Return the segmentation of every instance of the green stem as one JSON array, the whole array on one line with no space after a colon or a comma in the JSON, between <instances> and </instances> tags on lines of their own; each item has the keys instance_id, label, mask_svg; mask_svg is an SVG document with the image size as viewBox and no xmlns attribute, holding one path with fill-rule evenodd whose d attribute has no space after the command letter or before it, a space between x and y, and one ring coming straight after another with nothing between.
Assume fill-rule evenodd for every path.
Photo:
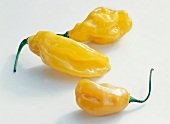
<instances>
[{"instance_id":1,"label":"green stem","mask_svg":"<svg viewBox=\"0 0 170 124\"><path fill-rule=\"evenodd\" d=\"M28 38L27 38L25 39L20 43L17 53L15 60L13 71L14 72L16 72L16 68L19 56L21 51L24 45L25 46L28 42L27 43Z\"/></svg>"},{"instance_id":2,"label":"green stem","mask_svg":"<svg viewBox=\"0 0 170 124\"><path fill-rule=\"evenodd\" d=\"M69 38L68 34L68 30L65 34L56 34L58 35Z\"/></svg>"},{"instance_id":3,"label":"green stem","mask_svg":"<svg viewBox=\"0 0 170 124\"><path fill-rule=\"evenodd\" d=\"M145 103L143 102L147 101L150 96L151 90L151 83L152 71L154 70L153 67L150 71L149 80L149 91L147 97L143 100L139 100L131 96L130 97L129 103L134 102L141 103Z\"/></svg>"}]
</instances>

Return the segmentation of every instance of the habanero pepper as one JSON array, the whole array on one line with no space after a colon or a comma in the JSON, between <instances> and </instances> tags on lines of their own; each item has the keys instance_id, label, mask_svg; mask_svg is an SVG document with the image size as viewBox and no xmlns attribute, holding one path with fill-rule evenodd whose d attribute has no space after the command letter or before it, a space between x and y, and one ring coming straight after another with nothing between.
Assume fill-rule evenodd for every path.
<instances>
[{"instance_id":1,"label":"habanero pepper","mask_svg":"<svg viewBox=\"0 0 170 124\"><path fill-rule=\"evenodd\" d=\"M101 76L107 72L110 68L109 61L108 57L98 51L93 49L86 45L82 43L77 42L73 40L72 39L57 35L51 32L47 31L40 31L35 35L31 36L28 38L23 40L20 44L16 57L13 71L16 72L16 68L18 60L18 58L22 48L27 44L28 44L30 49L32 52L40 57L44 63L55 69L68 74L80 77L94 77Z\"/></svg>"},{"instance_id":2,"label":"habanero pepper","mask_svg":"<svg viewBox=\"0 0 170 124\"><path fill-rule=\"evenodd\" d=\"M108 8L100 7L99 7L90 12L89 14L85 20L81 23L77 23L73 29L69 31L64 34L63 35L73 39L80 42L89 41L96 42L94 43L101 44L105 44L117 41L122 37L131 29L132 25L132 21L128 15L128 14L126 11L122 10L112 10Z\"/></svg>"},{"instance_id":3,"label":"habanero pepper","mask_svg":"<svg viewBox=\"0 0 170 124\"><path fill-rule=\"evenodd\" d=\"M135 97L130 96L127 90L123 88L117 87L111 85L106 83L98 84L94 83L94 82L87 79L83 79L79 81L77 85L75 90L76 100L78 106L88 113L89 113L93 115L100 116L104 115L113 114L121 111L125 109L129 103L134 102L141 103L145 102L149 98L151 91L151 77L153 69L150 70L149 83L149 91L147 96L144 100L140 100L133 98Z\"/></svg>"}]
</instances>

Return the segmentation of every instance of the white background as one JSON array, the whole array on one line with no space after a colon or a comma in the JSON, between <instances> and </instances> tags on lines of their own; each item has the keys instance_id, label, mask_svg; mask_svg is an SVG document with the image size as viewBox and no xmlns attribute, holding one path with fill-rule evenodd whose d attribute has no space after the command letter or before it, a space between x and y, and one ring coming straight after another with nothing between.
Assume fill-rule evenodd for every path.
<instances>
[{"instance_id":1,"label":"white background","mask_svg":"<svg viewBox=\"0 0 170 124\"><path fill-rule=\"evenodd\" d=\"M169 14L170 10L170 4L169 0L95 0L75 0L73 1L65 0L0 0L0 124L85 124L123 124L127 123L132 124L170 124L170 78L170 24L170 18ZM13 70L13 66L16 53L19 43L25 38L36 33L40 30L46 30L58 33L62 33L73 28L76 23L84 20L90 11L100 6L104 6L113 9L126 10L133 21L133 26L129 33L128 33L120 40L118 42L106 45L98 45L88 42L87 44L93 48L102 52L110 58L110 62L112 69L102 77L90 79L98 83L106 82L118 86L126 88L133 96L142 99L147 95L149 71L152 68L156 69L153 73L153 88L150 99L144 104L131 103L125 110L119 113L107 116L98 117L87 114L78 107L75 101L74 89L77 83L81 78L74 77L54 70L42 63L41 59L32 53L26 45L22 51L19 60L17 71L14 75Z\"/></svg>"}]
</instances>

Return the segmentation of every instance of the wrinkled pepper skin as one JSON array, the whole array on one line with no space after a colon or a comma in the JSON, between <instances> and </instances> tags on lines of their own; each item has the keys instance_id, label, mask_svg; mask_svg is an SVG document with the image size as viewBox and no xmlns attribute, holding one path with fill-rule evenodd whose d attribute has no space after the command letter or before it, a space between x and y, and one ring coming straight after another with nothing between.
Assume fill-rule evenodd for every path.
<instances>
[{"instance_id":1,"label":"wrinkled pepper skin","mask_svg":"<svg viewBox=\"0 0 170 124\"><path fill-rule=\"evenodd\" d=\"M100 7L93 10L82 23L77 23L73 29L68 32L68 36L73 39L77 41L83 42L86 41L90 41L94 42L98 44L105 44L117 41L118 40L122 37L131 29L132 25L132 21L128 15L128 14L126 11L122 10L112 10L107 8L101 7Z\"/></svg>"},{"instance_id":2,"label":"wrinkled pepper skin","mask_svg":"<svg viewBox=\"0 0 170 124\"><path fill-rule=\"evenodd\" d=\"M131 96L126 89L118 87L116 87L106 83L98 84L97 84L94 82L87 79L83 79L79 81L75 89L76 101L79 107L83 109L85 111L93 115L99 116L113 114L121 111L125 109L129 103L135 102L136 103L142 103L146 102L149 98L151 93L151 88L152 80L151 82L152 77L152 73L154 69L153 68L150 70L149 81L149 88L147 96L146 95L145 99L137 99Z\"/></svg>"},{"instance_id":3,"label":"wrinkled pepper skin","mask_svg":"<svg viewBox=\"0 0 170 124\"><path fill-rule=\"evenodd\" d=\"M98 84L94 83L94 82L87 79L83 79L78 82L78 83L75 90L76 97L76 101L79 107L86 111L87 112L93 115L99 116L111 114L119 112L126 108L126 107L129 103L130 96L126 89L112 86L112 85L106 83Z\"/></svg>"},{"instance_id":4,"label":"wrinkled pepper skin","mask_svg":"<svg viewBox=\"0 0 170 124\"><path fill-rule=\"evenodd\" d=\"M46 64L55 69L68 74L80 77L94 77L101 76L107 72L110 68L109 61L108 57L98 51L95 50L84 44L75 41L69 38L63 37L47 31L41 31L36 34L36 35L29 37L28 42L29 47L32 52L41 57L42 61Z\"/></svg>"}]
</instances>

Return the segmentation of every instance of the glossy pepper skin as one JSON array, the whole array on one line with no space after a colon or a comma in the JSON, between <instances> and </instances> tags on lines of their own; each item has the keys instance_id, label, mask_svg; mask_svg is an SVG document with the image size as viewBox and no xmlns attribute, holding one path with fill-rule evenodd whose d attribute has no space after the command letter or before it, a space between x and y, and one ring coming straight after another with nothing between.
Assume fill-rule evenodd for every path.
<instances>
[{"instance_id":1,"label":"glossy pepper skin","mask_svg":"<svg viewBox=\"0 0 170 124\"><path fill-rule=\"evenodd\" d=\"M131 96L130 95L126 89L118 87L113 86L107 83L97 84L96 83L92 81L87 79L83 79L79 81L76 87L75 92L76 97L76 101L79 107L83 109L85 111L93 115L100 116L104 115L113 114L121 111L125 109L130 102L135 102L142 103L146 101L149 98L151 90L151 75L153 70L152 68L150 72L149 91L148 96L143 100L138 100L134 98Z\"/></svg>"},{"instance_id":2,"label":"glossy pepper skin","mask_svg":"<svg viewBox=\"0 0 170 124\"><path fill-rule=\"evenodd\" d=\"M101 76L107 72L110 68L109 61L108 57L98 51L95 50L84 44L75 41L69 38L63 37L47 31L41 31L37 33L37 34L30 37L26 40L28 43L30 50L37 55L41 57L42 61L46 64L55 69L68 74L80 77L94 77ZM16 70L16 66L15 65L14 70Z\"/></svg>"},{"instance_id":3,"label":"glossy pepper skin","mask_svg":"<svg viewBox=\"0 0 170 124\"><path fill-rule=\"evenodd\" d=\"M87 112L93 115L99 115L97 116L110 114L118 112L122 110L128 105L129 101L130 98L128 93L125 89L112 86L112 85L106 83L100 84L99 85L87 79L83 79L77 84L76 91L76 99L78 106Z\"/></svg>"},{"instance_id":4,"label":"glossy pepper skin","mask_svg":"<svg viewBox=\"0 0 170 124\"><path fill-rule=\"evenodd\" d=\"M77 41L83 42L88 40L94 42L98 44L105 44L117 41L118 40L122 37L131 29L132 25L132 21L128 15L128 14L126 11L122 10L112 10L107 8L101 7L100 7L93 10L82 23L77 23L73 29L68 32L68 36L73 39Z\"/></svg>"}]
</instances>

